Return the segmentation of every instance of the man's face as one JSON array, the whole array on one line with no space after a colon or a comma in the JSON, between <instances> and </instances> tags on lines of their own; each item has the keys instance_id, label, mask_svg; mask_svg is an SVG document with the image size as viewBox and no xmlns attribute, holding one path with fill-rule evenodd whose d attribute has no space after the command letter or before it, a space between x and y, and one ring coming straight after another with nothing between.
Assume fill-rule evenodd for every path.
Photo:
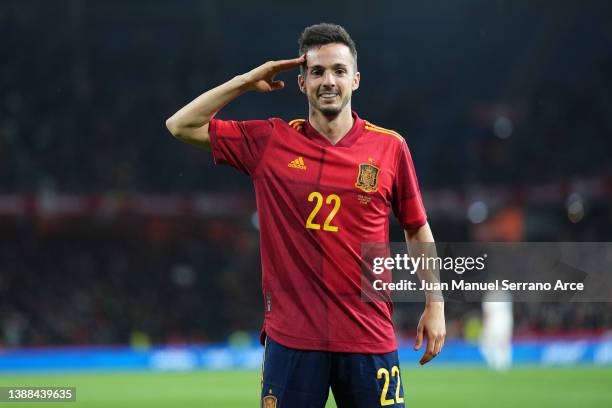
<instances>
[{"instance_id":1,"label":"man's face","mask_svg":"<svg viewBox=\"0 0 612 408\"><path fill-rule=\"evenodd\" d=\"M359 87L360 74L355 71L355 62L349 48L345 44L333 43L309 49L306 55L306 62L307 66L303 75L298 75L298 83L301 91L306 94L311 107L319 111L324 115L330 117L337 116L347 105L351 101L352 92Z\"/></svg>"}]
</instances>

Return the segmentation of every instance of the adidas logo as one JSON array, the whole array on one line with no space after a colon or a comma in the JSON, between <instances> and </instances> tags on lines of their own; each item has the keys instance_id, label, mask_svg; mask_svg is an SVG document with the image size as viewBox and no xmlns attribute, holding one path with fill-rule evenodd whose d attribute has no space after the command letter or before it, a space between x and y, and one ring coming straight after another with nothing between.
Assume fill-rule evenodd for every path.
<instances>
[{"instance_id":1,"label":"adidas logo","mask_svg":"<svg viewBox=\"0 0 612 408\"><path fill-rule=\"evenodd\" d=\"M306 170L306 166L302 157L301 156L288 163L288 167L294 168L302 170Z\"/></svg>"}]
</instances>

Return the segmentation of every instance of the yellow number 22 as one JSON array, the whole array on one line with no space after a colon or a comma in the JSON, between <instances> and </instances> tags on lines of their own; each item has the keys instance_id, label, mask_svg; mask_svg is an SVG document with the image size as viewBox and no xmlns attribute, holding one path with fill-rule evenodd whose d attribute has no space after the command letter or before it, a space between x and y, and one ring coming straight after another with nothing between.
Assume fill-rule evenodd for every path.
<instances>
[{"instance_id":1,"label":"yellow number 22","mask_svg":"<svg viewBox=\"0 0 612 408\"><path fill-rule=\"evenodd\" d=\"M400 391L401 381L399 369L397 366L393 366L391 372L391 376L397 376L397 380L395 392L395 399L388 399L387 396L388 388L389 390L390 375L388 370L384 368L380 368L377 373L377 379L381 379L384 377L385 382L384 383L380 398L380 405L385 406L403 403L405 398L400 397Z\"/></svg>"},{"instance_id":2,"label":"yellow number 22","mask_svg":"<svg viewBox=\"0 0 612 408\"><path fill-rule=\"evenodd\" d=\"M326 205L334 204L333 208L325 220L323 226L323 230L326 231L337 232L339 227L330 225L332 220L338 212L340 208L341 201L339 196L335 194L330 194L325 200ZM319 230L321 225L313 222L313 221L323 204L323 195L320 193L315 191L310 193L308 197L309 202L316 200L315 206L311 212L306 222L306 228Z\"/></svg>"}]
</instances>

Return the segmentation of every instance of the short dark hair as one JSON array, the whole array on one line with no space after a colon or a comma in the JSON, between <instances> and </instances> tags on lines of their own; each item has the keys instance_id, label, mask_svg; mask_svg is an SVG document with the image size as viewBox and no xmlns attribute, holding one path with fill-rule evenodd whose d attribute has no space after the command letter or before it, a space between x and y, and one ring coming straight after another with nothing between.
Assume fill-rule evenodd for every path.
<instances>
[{"instance_id":1,"label":"short dark hair","mask_svg":"<svg viewBox=\"0 0 612 408\"><path fill-rule=\"evenodd\" d=\"M339 25L327 23L319 23L305 28L298 41L299 49L299 55L303 55L311 48L333 43L340 43L346 45L349 49L354 58L355 64L355 70L357 70L357 52L355 43L345 29ZM300 68L303 72L304 65Z\"/></svg>"}]
</instances>

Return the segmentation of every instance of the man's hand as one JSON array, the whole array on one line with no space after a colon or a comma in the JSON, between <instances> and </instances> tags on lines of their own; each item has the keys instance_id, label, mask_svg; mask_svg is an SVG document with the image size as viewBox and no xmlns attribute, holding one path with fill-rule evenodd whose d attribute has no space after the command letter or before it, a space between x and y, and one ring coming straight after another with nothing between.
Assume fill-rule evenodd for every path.
<instances>
[{"instance_id":1,"label":"man's hand","mask_svg":"<svg viewBox=\"0 0 612 408\"><path fill-rule=\"evenodd\" d=\"M239 75L224 83L202 94L182 108L166 121L167 129L177 138L210 151L210 136L208 132L208 124L218 111L228 103L248 91L268 92L284 88L284 82L273 80L277 73L297 67L306 62L306 58L304 54L300 57L293 59L267 62L243 75Z\"/></svg>"},{"instance_id":2,"label":"man's hand","mask_svg":"<svg viewBox=\"0 0 612 408\"><path fill-rule=\"evenodd\" d=\"M297 58L286 60L270 61L242 75L246 90L253 90L259 92L271 92L271 91L283 89L285 85L283 81L279 80L274 80L275 75L281 72L289 70L298 67L304 63L306 59L305 54Z\"/></svg>"},{"instance_id":3,"label":"man's hand","mask_svg":"<svg viewBox=\"0 0 612 408\"><path fill-rule=\"evenodd\" d=\"M414 349L419 350L422 346L424 336L427 341L427 347L425 352L419 362L422 365L427 363L440 353L443 346L446 333L445 329L444 306L444 302L432 302L427 304L418 324L416 340Z\"/></svg>"}]
</instances>

